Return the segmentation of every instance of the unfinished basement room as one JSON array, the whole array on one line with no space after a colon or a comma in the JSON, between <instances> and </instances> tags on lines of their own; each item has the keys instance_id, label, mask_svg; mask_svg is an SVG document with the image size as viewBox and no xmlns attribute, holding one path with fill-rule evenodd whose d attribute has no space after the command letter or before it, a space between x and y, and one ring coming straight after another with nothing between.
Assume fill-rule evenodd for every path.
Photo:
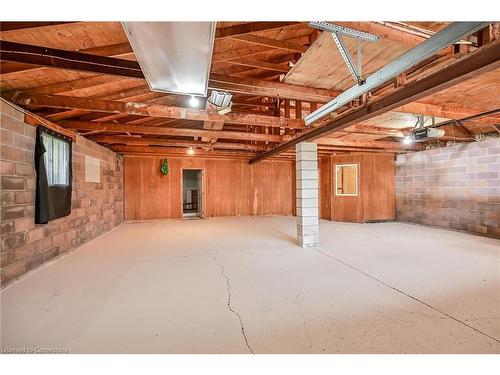
<instances>
[{"instance_id":1,"label":"unfinished basement room","mask_svg":"<svg viewBox=\"0 0 500 375\"><path fill-rule=\"evenodd\" d=\"M500 354L500 23L489 21L338 21L332 12L328 21L129 21L1 22L1 353L250 354Z\"/></svg>"}]
</instances>

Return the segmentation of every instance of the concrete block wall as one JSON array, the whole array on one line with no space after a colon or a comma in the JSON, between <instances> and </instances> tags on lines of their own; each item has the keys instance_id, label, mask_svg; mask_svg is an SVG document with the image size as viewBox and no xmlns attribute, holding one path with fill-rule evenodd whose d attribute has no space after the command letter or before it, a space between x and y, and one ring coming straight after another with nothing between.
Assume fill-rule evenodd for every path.
<instances>
[{"instance_id":1,"label":"concrete block wall","mask_svg":"<svg viewBox=\"0 0 500 375\"><path fill-rule=\"evenodd\" d=\"M0 201L1 255L0 281L3 286L30 270L95 238L123 222L123 187L122 160L121 156L78 135L73 145L73 178L72 211L69 216L57 219L43 225L34 225L35 178L34 159L35 127L24 123L24 114L0 100L1 108L0 131ZM100 159L101 183L90 183L85 181L85 154Z\"/></svg>"},{"instance_id":2,"label":"concrete block wall","mask_svg":"<svg viewBox=\"0 0 500 375\"><path fill-rule=\"evenodd\" d=\"M398 155L396 162L396 202L397 220L470 232L500 238L500 138L491 138L480 142L458 144L453 146L402 155Z\"/></svg>"},{"instance_id":3,"label":"concrete block wall","mask_svg":"<svg viewBox=\"0 0 500 375\"><path fill-rule=\"evenodd\" d=\"M319 245L319 207L318 196L319 192L318 188L318 175L317 144L303 142L296 145L296 196L297 218L297 241L300 247L311 247Z\"/></svg>"}]
</instances>

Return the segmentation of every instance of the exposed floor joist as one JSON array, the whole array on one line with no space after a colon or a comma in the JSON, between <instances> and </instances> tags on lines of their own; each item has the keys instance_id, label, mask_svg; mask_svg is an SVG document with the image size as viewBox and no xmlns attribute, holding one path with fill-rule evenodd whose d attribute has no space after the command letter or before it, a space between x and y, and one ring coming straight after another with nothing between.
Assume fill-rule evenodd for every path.
<instances>
[{"instance_id":1,"label":"exposed floor joist","mask_svg":"<svg viewBox=\"0 0 500 375\"><path fill-rule=\"evenodd\" d=\"M212 138L220 138L232 140L271 142L279 143L283 140L282 136L278 135L254 133L233 131L221 131L198 129L177 128L167 127L160 127L124 124L109 122L105 123L101 122L79 121L62 121L57 123L67 129L93 131L98 130L107 132L118 133L131 133L157 135L182 136L199 138L203 137Z\"/></svg>"},{"instance_id":2,"label":"exposed floor joist","mask_svg":"<svg viewBox=\"0 0 500 375\"><path fill-rule=\"evenodd\" d=\"M232 113L221 115L214 111L210 111L198 109L168 106L144 103L124 102L96 99L92 99L52 95L32 95L20 93L15 93L5 96L14 103L20 105L82 110L88 111L135 115L153 117L172 118L201 121L209 121L231 123L254 126L264 126L290 128L304 128L303 120L298 119L290 119L279 117Z\"/></svg>"},{"instance_id":3,"label":"exposed floor joist","mask_svg":"<svg viewBox=\"0 0 500 375\"><path fill-rule=\"evenodd\" d=\"M498 58L500 54L500 41L497 40L467 55L461 59L443 69L420 80L404 86L389 94L375 101L348 112L348 113L330 121L320 127L304 133L295 138L264 153L251 160L251 164L260 161L277 154L301 142L313 140L328 134L374 117L447 88L469 79L475 75L496 69L500 66Z\"/></svg>"},{"instance_id":4,"label":"exposed floor joist","mask_svg":"<svg viewBox=\"0 0 500 375\"><path fill-rule=\"evenodd\" d=\"M233 37L258 31L278 29L281 28L299 25L301 22L251 22L249 23L235 25L217 29L216 34L216 39L226 38L229 37Z\"/></svg>"}]
</instances>

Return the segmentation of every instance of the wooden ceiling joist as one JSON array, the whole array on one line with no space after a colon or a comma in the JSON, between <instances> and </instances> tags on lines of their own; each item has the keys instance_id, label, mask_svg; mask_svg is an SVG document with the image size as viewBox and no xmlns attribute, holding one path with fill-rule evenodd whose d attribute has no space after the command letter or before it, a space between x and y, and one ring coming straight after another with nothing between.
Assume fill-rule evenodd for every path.
<instances>
[{"instance_id":1,"label":"wooden ceiling joist","mask_svg":"<svg viewBox=\"0 0 500 375\"><path fill-rule=\"evenodd\" d=\"M138 62L111 57L94 55L89 53L83 53L10 42L1 42L0 51L4 60L33 63L45 66L66 69L134 78L144 78ZM209 88L254 95L278 97L324 103L340 93L336 91L291 85L276 82L247 78L232 77L215 74L210 74Z\"/></svg>"},{"instance_id":2,"label":"wooden ceiling joist","mask_svg":"<svg viewBox=\"0 0 500 375\"><path fill-rule=\"evenodd\" d=\"M128 55L134 52L128 42L126 43L121 43L117 44L94 47L82 49L75 52L85 53L102 56L106 56L115 57ZM18 62L2 61L2 68L0 74L3 75L11 73L15 73L31 71L37 70L45 67L42 65L37 65L33 63L27 64Z\"/></svg>"},{"instance_id":3,"label":"wooden ceiling joist","mask_svg":"<svg viewBox=\"0 0 500 375\"><path fill-rule=\"evenodd\" d=\"M379 135L383 137L404 137L408 134L404 131L396 129L386 128L363 124L356 124L343 130L350 133L368 134L371 135Z\"/></svg>"},{"instance_id":4,"label":"wooden ceiling joist","mask_svg":"<svg viewBox=\"0 0 500 375\"><path fill-rule=\"evenodd\" d=\"M356 22L358 21L350 22L340 21L334 23L339 25L372 34L379 36L382 40L387 40L411 47L414 47L419 44L426 40L427 38L408 33L385 25L374 22Z\"/></svg>"},{"instance_id":5,"label":"wooden ceiling joist","mask_svg":"<svg viewBox=\"0 0 500 375\"><path fill-rule=\"evenodd\" d=\"M301 142L310 141L367 120L384 113L445 89L478 75L495 69L500 66L500 39L468 54L450 65L417 81L401 87L393 92L373 102L364 105L334 119L329 121L324 125L303 133L293 139L270 150L252 159L249 163L254 163L273 156Z\"/></svg>"},{"instance_id":6,"label":"wooden ceiling joist","mask_svg":"<svg viewBox=\"0 0 500 375\"><path fill-rule=\"evenodd\" d=\"M266 149L266 147L262 145L238 143L229 143L225 142L207 143L192 141L187 141L171 139L163 139L148 137L113 136L105 135L97 135L90 138L98 143L111 144L120 144L142 146L149 146L156 145L178 147L196 147L206 149L225 149L234 150L261 151Z\"/></svg>"},{"instance_id":7,"label":"wooden ceiling joist","mask_svg":"<svg viewBox=\"0 0 500 375\"><path fill-rule=\"evenodd\" d=\"M376 22L335 22L336 24L376 35L378 35L381 39L386 40L407 46L410 48L414 47L426 40L428 38L413 34ZM448 47L438 53L441 55L450 55L453 51L453 47Z\"/></svg>"},{"instance_id":8,"label":"wooden ceiling joist","mask_svg":"<svg viewBox=\"0 0 500 375\"><path fill-rule=\"evenodd\" d=\"M255 46L241 47L243 48L231 49L226 51L220 52L215 52L212 57L212 64L218 64L222 63L227 62L233 59L243 58L265 53L274 49L271 47L259 46Z\"/></svg>"},{"instance_id":9,"label":"wooden ceiling joist","mask_svg":"<svg viewBox=\"0 0 500 375\"><path fill-rule=\"evenodd\" d=\"M0 45L0 52L3 60L19 62L51 67L96 73L100 73L135 78L145 78L138 63L134 61L92 54L37 46L7 41L3 41Z\"/></svg>"},{"instance_id":10,"label":"wooden ceiling joist","mask_svg":"<svg viewBox=\"0 0 500 375\"><path fill-rule=\"evenodd\" d=\"M251 34L242 34L244 35L233 36L232 38L254 44L264 46L281 49L294 52L305 53L308 47L290 41L273 39L255 35Z\"/></svg>"},{"instance_id":11,"label":"wooden ceiling joist","mask_svg":"<svg viewBox=\"0 0 500 375\"><path fill-rule=\"evenodd\" d=\"M445 106L421 102L412 102L414 103L409 103L396 109L397 112L421 114L431 116L454 119L471 116L476 114L480 111L473 111L469 108ZM496 124L500 123L500 116L492 116L490 117L483 117L477 121L487 124Z\"/></svg>"},{"instance_id":12,"label":"wooden ceiling joist","mask_svg":"<svg viewBox=\"0 0 500 375\"><path fill-rule=\"evenodd\" d=\"M157 156L159 155L171 157L186 157L186 148L176 147L152 146L122 145L113 145L108 148L118 153L125 155L146 155ZM195 149L194 155L192 157L241 159L247 160L254 156L256 152L237 150L213 150Z\"/></svg>"},{"instance_id":13,"label":"wooden ceiling joist","mask_svg":"<svg viewBox=\"0 0 500 375\"><path fill-rule=\"evenodd\" d=\"M339 95L340 91L300 86L310 81L298 79L295 84L282 83L281 78L308 48L318 34L304 22L260 22L238 23L218 28L208 88L233 92L233 113L222 116L212 109L189 109L185 96L151 92L128 42L116 32L122 32L116 23L82 23L65 26L57 22L20 22L18 26L2 24L1 71L3 97L15 100L45 119L85 133L88 137L126 153L136 153L185 155L185 147L205 148L200 156L215 154L219 157L233 157L249 159L258 153L273 150L272 158L294 158L294 149L289 149L282 154L274 153L276 143L308 139L311 133L326 126L332 131L342 130L331 137L316 134L319 152L324 154L366 151L371 152L407 152L407 147L390 139L404 137L410 128L396 129L403 123L411 127L411 115L388 114L374 122L382 126L372 126L368 119L387 110L388 97L398 90L405 90L462 57L469 49L455 55L450 47L394 81L381 87L362 100L352 102L339 110L337 114L316 123L314 129L305 129L301 117ZM493 85L495 74L486 79L479 78L480 68L476 79L453 88L448 99L448 89L439 95L408 102L390 111L454 119L486 111L496 103L483 95L487 90L479 85ZM417 45L434 33L409 32L406 24L394 22L333 22L377 35L403 51ZM446 133L442 141L473 141L476 134L495 131L500 116L489 115L460 126L452 125L442 126ZM496 38L489 29L485 38L478 34L477 46L490 45ZM383 59L382 42L373 59ZM364 114L354 120L352 113L366 107ZM23 27L45 27L37 37L37 29L23 31ZM34 43L68 49L47 48L20 43ZM63 40L66 31L75 35L74 40ZM344 87L333 83L316 85L322 87ZM478 102L464 100L473 97L478 92ZM109 39L103 37L107 30L113 32ZM88 44L76 39L82 37L88 38ZM13 95L15 90L22 90L22 94ZM455 102L454 95L463 96ZM324 60L311 63L325 64ZM466 95L460 92L469 89Z\"/></svg>"},{"instance_id":14,"label":"wooden ceiling joist","mask_svg":"<svg viewBox=\"0 0 500 375\"><path fill-rule=\"evenodd\" d=\"M183 119L187 120L223 122L254 126L263 126L289 128L303 128L304 124L302 120L296 119L289 119L280 117L230 113L225 115L221 115L214 111L209 111L198 109L186 108L136 102L123 102L107 100L51 95L32 95L20 93L13 93L9 95L5 94L8 99L14 103L25 106L31 106L57 108L121 114L154 117Z\"/></svg>"},{"instance_id":15,"label":"wooden ceiling joist","mask_svg":"<svg viewBox=\"0 0 500 375\"><path fill-rule=\"evenodd\" d=\"M0 24L0 31L5 32L26 29L31 29L43 27L57 26L76 22L8 22L2 21Z\"/></svg>"},{"instance_id":16,"label":"wooden ceiling joist","mask_svg":"<svg viewBox=\"0 0 500 375\"><path fill-rule=\"evenodd\" d=\"M68 129L91 131L99 130L100 131L115 133L128 133L152 135L179 136L202 138L202 137L211 138L218 138L232 140L267 142L273 142L278 143L282 141L284 137L277 135L232 131L219 131L199 129L195 129L149 126L125 124L110 122L71 121L67 120L56 123Z\"/></svg>"},{"instance_id":17,"label":"wooden ceiling joist","mask_svg":"<svg viewBox=\"0 0 500 375\"><path fill-rule=\"evenodd\" d=\"M236 60L231 60L231 64L240 65L260 69L273 71L281 73L287 73L291 68L287 65L257 60L247 59L234 59Z\"/></svg>"},{"instance_id":18,"label":"wooden ceiling joist","mask_svg":"<svg viewBox=\"0 0 500 375\"><path fill-rule=\"evenodd\" d=\"M98 74L94 75L89 77L81 78L69 81L64 81L34 88L25 91L26 93L33 94L67 94L72 93L75 91L89 88L93 88L112 83L119 87L121 82L129 79L127 78ZM138 81L138 86L144 87L148 87L146 83Z\"/></svg>"},{"instance_id":19,"label":"wooden ceiling joist","mask_svg":"<svg viewBox=\"0 0 500 375\"><path fill-rule=\"evenodd\" d=\"M242 94L263 96L272 97L279 97L284 99L301 100L321 103L325 103L337 96L340 92L332 90L321 89L303 86L292 85L278 82L266 81L250 78L245 78L226 76L211 73L209 83L209 88L213 89L224 90Z\"/></svg>"},{"instance_id":20,"label":"wooden ceiling joist","mask_svg":"<svg viewBox=\"0 0 500 375\"><path fill-rule=\"evenodd\" d=\"M416 144L406 145L400 142L378 141L369 141L357 140L349 141L340 139L332 138L322 138L314 141L316 144L324 146L341 146L348 147L369 148L373 148L397 150L417 150L422 148L422 145Z\"/></svg>"},{"instance_id":21,"label":"wooden ceiling joist","mask_svg":"<svg viewBox=\"0 0 500 375\"><path fill-rule=\"evenodd\" d=\"M215 37L217 39L232 37L236 36L250 33L260 31L279 29L297 25L301 22L252 22L248 23L240 24L217 29Z\"/></svg>"}]
</instances>

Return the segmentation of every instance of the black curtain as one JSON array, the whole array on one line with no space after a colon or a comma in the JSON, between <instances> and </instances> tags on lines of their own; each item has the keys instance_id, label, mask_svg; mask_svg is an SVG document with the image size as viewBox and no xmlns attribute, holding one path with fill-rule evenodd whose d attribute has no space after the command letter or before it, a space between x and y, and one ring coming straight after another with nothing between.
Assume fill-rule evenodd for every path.
<instances>
[{"instance_id":1,"label":"black curtain","mask_svg":"<svg viewBox=\"0 0 500 375\"><path fill-rule=\"evenodd\" d=\"M51 220L69 215L71 211L72 179L72 140L65 136L43 127L39 125L37 127L35 149L36 191L35 208L35 224L44 224ZM68 143L68 180L68 185L55 185L49 186L47 177L47 173L44 156L46 152L42 137L44 133Z\"/></svg>"}]
</instances>

